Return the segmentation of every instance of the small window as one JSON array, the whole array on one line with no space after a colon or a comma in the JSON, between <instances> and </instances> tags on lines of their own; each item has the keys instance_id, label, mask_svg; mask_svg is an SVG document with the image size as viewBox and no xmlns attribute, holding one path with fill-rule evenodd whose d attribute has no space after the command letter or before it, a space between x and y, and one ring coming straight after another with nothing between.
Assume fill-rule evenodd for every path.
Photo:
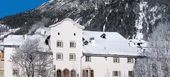
<instances>
[{"instance_id":1,"label":"small window","mask_svg":"<svg viewBox=\"0 0 170 77\"><path fill-rule=\"evenodd\" d=\"M119 63L120 62L120 58L114 57L113 59L113 63Z\"/></svg>"},{"instance_id":2,"label":"small window","mask_svg":"<svg viewBox=\"0 0 170 77\"><path fill-rule=\"evenodd\" d=\"M62 60L63 58L63 54L61 53L57 53L56 56L57 61L58 60Z\"/></svg>"},{"instance_id":3,"label":"small window","mask_svg":"<svg viewBox=\"0 0 170 77\"><path fill-rule=\"evenodd\" d=\"M52 70L56 70L56 65L53 65L53 67L54 69Z\"/></svg>"},{"instance_id":4,"label":"small window","mask_svg":"<svg viewBox=\"0 0 170 77\"><path fill-rule=\"evenodd\" d=\"M74 33L74 36L76 36L76 33Z\"/></svg>"},{"instance_id":5,"label":"small window","mask_svg":"<svg viewBox=\"0 0 170 77\"><path fill-rule=\"evenodd\" d=\"M70 48L76 48L76 43L74 42L70 42Z\"/></svg>"},{"instance_id":6,"label":"small window","mask_svg":"<svg viewBox=\"0 0 170 77\"><path fill-rule=\"evenodd\" d=\"M57 47L63 47L63 42L61 41L57 41Z\"/></svg>"},{"instance_id":7,"label":"small window","mask_svg":"<svg viewBox=\"0 0 170 77\"><path fill-rule=\"evenodd\" d=\"M134 59L132 58L127 58L127 63L133 63L134 61Z\"/></svg>"},{"instance_id":8,"label":"small window","mask_svg":"<svg viewBox=\"0 0 170 77\"><path fill-rule=\"evenodd\" d=\"M59 31L58 34L59 35L60 35Z\"/></svg>"},{"instance_id":9,"label":"small window","mask_svg":"<svg viewBox=\"0 0 170 77\"><path fill-rule=\"evenodd\" d=\"M70 61L75 61L76 60L76 56L75 53L70 53L69 56Z\"/></svg>"},{"instance_id":10,"label":"small window","mask_svg":"<svg viewBox=\"0 0 170 77\"><path fill-rule=\"evenodd\" d=\"M119 71L113 71L113 77L120 77L121 76L121 72Z\"/></svg>"},{"instance_id":11,"label":"small window","mask_svg":"<svg viewBox=\"0 0 170 77\"><path fill-rule=\"evenodd\" d=\"M86 62L91 62L91 57L90 56L86 56L85 59Z\"/></svg>"},{"instance_id":12,"label":"small window","mask_svg":"<svg viewBox=\"0 0 170 77\"><path fill-rule=\"evenodd\" d=\"M128 76L130 77L134 77L134 72L132 71L128 71Z\"/></svg>"}]
</instances>

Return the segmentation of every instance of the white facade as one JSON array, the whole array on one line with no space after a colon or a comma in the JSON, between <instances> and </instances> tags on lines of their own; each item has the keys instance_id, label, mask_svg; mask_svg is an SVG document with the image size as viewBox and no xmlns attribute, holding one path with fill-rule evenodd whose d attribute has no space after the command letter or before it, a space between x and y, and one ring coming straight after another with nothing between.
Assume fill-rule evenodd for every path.
<instances>
[{"instance_id":1,"label":"white facade","mask_svg":"<svg viewBox=\"0 0 170 77\"><path fill-rule=\"evenodd\" d=\"M51 26L51 35L50 42L51 50L53 53L53 63L55 67L54 72L55 73L54 77L134 77L129 75L133 75L133 69L135 61L135 58L139 55L136 47L130 47L129 42L129 41L116 32L101 32L87 31L83 31L83 26L82 28L79 24L68 18L66 18L60 22ZM75 60L70 60L70 54L72 54L73 52L76 56ZM70 47L70 42L74 41L76 45L74 48ZM118 58L118 62L113 62L114 60L112 59L117 58ZM73 72L72 72L72 70L75 70L76 74L75 76ZM102 36L104 33L104 37Z\"/></svg>"},{"instance_id":2,"label":"white facade","mask_svg":"<svg viewBox=\"0 0 170 77\"><path fill-rule=\"evenodd\" d=\"M61 70L75 70L77 72L77 76L81 75L80 74L80 62L82 54L83 49L82 44L83 44L82 41L82 29L77 27L81 25L78 25L80 24L75 23L70 19L66 19L60 22L58 23L60 24L54 24L51 28L51 32L50 30L51 34L50 43L51 49L53 53L53 64L54 64L56 69ZM75 54L76 56L75 55L75 60L70 60L69 57L70 54ZM61 60L59 58L57 61L56 56L58 54L62 54L62 56L63 56ZM57 42L63 42L62 47L57 47ZM76 46L74 47L70 47L70 42L72 42L76 43Z\"/></svg>"}]
</instances>

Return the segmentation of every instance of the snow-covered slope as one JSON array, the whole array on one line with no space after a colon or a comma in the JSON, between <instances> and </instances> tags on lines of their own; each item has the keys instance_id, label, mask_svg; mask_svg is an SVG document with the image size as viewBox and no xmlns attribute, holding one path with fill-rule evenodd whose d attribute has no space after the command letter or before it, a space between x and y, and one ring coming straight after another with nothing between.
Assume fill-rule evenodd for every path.
<instances>
[{"instance_id":1,"label":"snow-covered slope","mask_svg":"<svg viewBox=\"0 0 170 77\"><path fill-rule=\"evenodd\" d=\"M43 25L46 26L53 24L62 20L65 18L71 18L73 19L82 25L86 27L85 29L87 30L94 31L102 31L104 30L108 32L118 32L126 38L133 38L142 39L142 37L146 40L149 35L154 27L161 22L165 22L165 21L169 20L169 15L170 8L168 0L51 0L48 2L43 4L38 8L31 11L28 11L24 13L18 14L14 16L5 17L4 19L0 20L0 23L6 24L11 26L13 28L21 27L22 28L19 34L24 33L22 34L29 32L29 29L31 29L33 25L45 18L49 20L48 22Z\"/></svg>"}]
</instances>

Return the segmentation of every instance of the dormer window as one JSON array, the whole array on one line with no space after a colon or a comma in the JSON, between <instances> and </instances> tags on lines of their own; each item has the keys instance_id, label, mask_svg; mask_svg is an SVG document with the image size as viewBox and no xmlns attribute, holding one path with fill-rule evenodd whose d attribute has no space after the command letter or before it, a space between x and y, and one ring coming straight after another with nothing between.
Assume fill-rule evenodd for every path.
<instances>
[{"instance_id":1,"label":"dormer window","mask_svg":"<svg viewBox=\"0 0 170 77\"><path fill-rule=\"evenodd\" d=\"M59 40L57 42L57 47L63 47L63 42Z\"/></svg>"},{"instance_id":2,"label":"dormer window","mask_svg":"<svg viewBox=\"0 0 170 77\"><path fill-rule=\"evenodd\" d=\"M76 42L72 41L70 43L70 48L76 48Z\"/></svg>"},{"instance_id":3,"label":"dormer window","mask_svg":"<svg viewBox=\"0 0 170 77\"><path fill-rule=\"evenodd\" d=\"M106 39L106 34L104 32L100 37L104 39Z\"/></svg>"}]
</instances>

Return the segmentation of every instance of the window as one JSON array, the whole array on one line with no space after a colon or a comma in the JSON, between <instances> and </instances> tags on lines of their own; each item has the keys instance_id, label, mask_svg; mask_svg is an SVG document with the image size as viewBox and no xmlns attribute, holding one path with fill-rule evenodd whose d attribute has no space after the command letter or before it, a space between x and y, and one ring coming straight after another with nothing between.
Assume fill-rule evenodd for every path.
<instances>
[{"instance_id":1,"label":"window","mask_svg":"<svg viewBox=\"0 0 170 77\"><path fill-rule=\"evenodd\" d=\"M60 35L59 31L58 34L59 35Z\"/></svg>"},{"instance_id":2,"label":"window","mask_svg":"<svg viewBox=\"0 0 170 77\"><path fill-rule=\"evenodd\" d=\"M113 77L120 77L121 76L121 72L119 71L113 71Z\"/></svg>"},{"instance_id":3,"label":"window","mask_svg":"<svg viewBox=\"0 0 170 77\"><path fill-rule=\"evenodd\" d=\"M53 65L54 70L56 70L56 65Z\"/></svg>"},{"instance_id":4,"label":"window","mask_svg":"<svg viewBox=\"0 0 170 77\"><path fill-rule=\"evenodd\" d=\"M120 62L120 58L113 58L113 62L115 63L119 63Z\"/></svg>"},{"instance_id":5,"label":"window","mask_svg":"<svg viewBox=\"0 0 170 77\"><path fill-rule=\"evenodd\" d=\"M130 77L134 77L134 72L132 71L128 71L128 76Z\"/></svg>"},{"instance_id":6,"label":"window","mask_svg":"<svg viewBox=\"0 0 170 77\"><path fill-rule=\"evenodd\" d=\"M63 47L63 42L61 41L57 41L57 47Z\"/></svg>"},{"instance_id":7,"label":"window","mask_svg":"<svg viewBox=\"0 0 170 77\"><path fill-rule=\"evenodd\" d=\"M56 56L57 61L58 60L62 60L63 58L63 54L61 53L57 53Z\"/></svg>"},{"instance_id":8,"label":"window","mask_svg":"<svg viewBox=\"0 0 170 77\"><path fill-rule=\"evenodd\" d=\"M76 56L75 53L70 53L69 56L70 61L75 61L76 60Z\"/></svg>"},{"instance_id":9,"label":"window","mask_svg":"<svg viewBox=\"0 0 170 77\"><path fill-rule=\"evenodd\" d=\"M87 70L83 70L83 77L94 77L94 70L88 69Z\"/></svg>"},{"instance_id":10,"label":"window","mask_svg":"<svg viewBox=\"0 0 170 77\"><path fill-rule=\"evenodd\" d=\"M75 48L76 47L76 43L74 42L70 42L70 48Z\"/></svg>"},{"instance_id":11,"label":"window","mask_svg":"<svg viewBox=\"0 0 170 77\"><path fill-rule=\"evenodd\" d=\"M86 56L85 59L86 62L91 62L91 57L90 56Z\"/></svg>"},{"instance_id":12,"label":"window","mask_svg":"<svg viewBox=\"0 0 170 77\"><path fill-rule=\"evenodd\" d=\"M127 63L133 63L134 61L134 59L132 58L127 58Z\"/></svg>"},{"instance_id":13,"label":"window","mask_svg":"<svg viewBox=\"0 0 170 77\"><path fill-rule=\"evenodd\" d=\"M74 33L74 36L76 36L76 33Z\"/></svg>"}]
</instances>

